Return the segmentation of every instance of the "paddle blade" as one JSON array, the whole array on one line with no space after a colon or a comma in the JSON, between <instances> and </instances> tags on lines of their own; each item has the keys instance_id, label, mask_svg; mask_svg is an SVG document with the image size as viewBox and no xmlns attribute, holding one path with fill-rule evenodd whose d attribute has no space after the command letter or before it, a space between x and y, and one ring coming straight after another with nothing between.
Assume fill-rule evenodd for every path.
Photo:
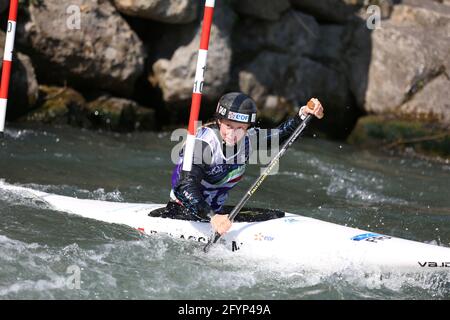
<instances>
[{"instance_id":1,"label":"paddle blade","mask_svg":"<svg viewBox=\"0 0 450 320\"><path fill-rule=\"evenodd\" d=\"M213 241L209 240L207 244L204 246L203 250L206 254L209 251L210 247L220 239L221 235L219 233L215 232L214 238Z\"/></svg>"}]
</instances>

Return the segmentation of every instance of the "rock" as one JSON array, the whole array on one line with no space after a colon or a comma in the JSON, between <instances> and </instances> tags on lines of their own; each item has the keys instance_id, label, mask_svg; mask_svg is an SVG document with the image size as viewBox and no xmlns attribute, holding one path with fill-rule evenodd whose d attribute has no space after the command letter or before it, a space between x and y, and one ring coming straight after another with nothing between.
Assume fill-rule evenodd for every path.
<instances>
[{"instance_id":1,"label":"rock","mask_svg":"<svg viewBox=\"0 0 450 320\"><path fill-rule=\"evenodd\" d=\"M375 24L373 19L377 14L381 20L389 18L392 12L395 3L401 1L399 0L357 0L360 7L355 16L356 16L365 21L368 26Z\"/></svg>"},{"instance_id":2,"label":"rock","mask_svg":"<svg viewBox=\"0 0 450 320\"><path fill-rule=\"evenodd\" d=\"M7 112L6 116L8 120L14 120L26 113L34 106L38 98L38 85L33 65L29 57L22 53L18 52L13 55L13 59L11 75L9 86ZM0 31L0 54L2 58L4 53L5 33ZM0 68L3 63L3 58L0 62Z\"/></svg>"},{"instance_id":3,"label":"rock","mask_svg":"<svg viewBox=\"0 0 450 320\"><path fill-rule=\"evenodd\" d=\"M179 47L174 53L171 59L159 59L153 66L153 73L150 77L153 83L157 85L162 91L164 101L169 104L185 105L191 99L200 40L200 28L197 28L195 36L189 44ZM205 72L205 82L203 92L203 98L212 101L217 100L223 92L229 80L230 69L232 52L230 42L230 36L235 18L233 11L228 7L219 2L216 11L211 32L208 55L207 68Z\"/></svg>"},{"instance_id":4,"label":"rock","mask_svg":"<svg viewBox=\"0 0 450 320\"><path fill-rule=\"evenodd\" d=\"M347 54L348 63L350 67L349 79L351 89L355 96L359 106L369 113L381 114L398 113L407 110L414 113L409 115L421 118L422 109L413 107L418 103L409 100L414 100L421 90L425 90L427 95L436 97L432 102L439 104L433 106L433 116L444 121L448 118L444 114L439 115L435 112L447 112L448 90L440 92L430 90L441 90L444 80L440 76L448 73L450 69L450 39L447 34L448 18L448 7L433 3L433 6L416 7L407 5L400 5L395 7L390 20L383 23L381 28L370 33L363 24L356 30L352 45ZM424 93L415 100L424 101ZM417 19L422 21L422 25L415 23ZM427 113L432 109L426 106ZM438 83L434 82L436 78L440 79Z\"/></svg>"},{"instance_id":5,"label":"rock","mask_svg":"<svg viewBox=\"0 0 450 320\"><path fill-rule=\"evenodd\" d=\"M381 149L395 149L404 150L411 147L416 153L432 156L437 156L450 159L450 133L448 129L437 126L433 123L420 121L412 121L409 119L397 119L390 117L380 115L378 116L366 116L359 119L355 128L348 139L349 143L370 148Z\"/></svg>"},{"instance_id":6,"label":"rock","mask_svg":"<svg viewBox=\"0 0 450 320\"><path fill-rule=\"evenodd\" d=\"M135 124L134 126L135 130L152 131L156 130L156 126L155 111L152 109L145 108L143 107L138 106L134 108L135 112Z\"/></svg>"},{"instance_id":7,"label":"rock","mask_svg":"<svg viewBox=\"0 0 450 320\"><path fill-rule=\"evenodd\" d=\"M382 20L389 17L395 2L399 0L323 0L319 1L309 0L290 0L292 5L292 6L316 17L318 20L330 23L345 23L353 19L357 16L365 20L374 13L372 10L367 10L372 6L377 6Z\"/></svg>"},{"instance_id":8,"label":"rock","mask_svg":"<svg viewBox=\"0 0 450 320\"><path fill-rule=\"evenodd\" d=\"M358 107L362 110L364 110L366 102L366 95L369 84L369 68L371 67L372 59L372 50L373 46L372 41L372 34L363 21L359 22L350 23L351 37L351 42L345 50L344 58L348 66L348 70L346 72L348 78L350 90L355 98Z\"/></svg>"},{"instance_id":9,"label":"rock","mask_svg":"<svg viewBox=\"0 0 450 320\"><path fill-rule=\"evenodd\" d=\"M277 1L269 0L261 0L257 1L251 0L241 0L237 2L235 9L238 13L255 17L261 19L275 21L280 19L281 13L287 10L290 6L289 0L275 0Z\"/></svg>"},{"instance_id":10,"label":"rock","mask_svg":"<svg viewBox=\"0 0 450 320\"><path fill-rule=\"evenodd\" d=\"M442 125L446 125L450 129L450 81L448 77L445 73L441 73L436 77L428 82L423 88L419 88L417 93L407 102L400 106L397 112L404 118L413 116L412 118L424 121L433 121Z\"/></svg>"},{"instance_id":11,"label":"rock","mask_svg":"<svg viewBox=\"0 0 450 320\"><path fill-rule=\"evenodd\" d=\"M76 126L88 127L89 122L85 115L86 107L86 102L83 96L72 88L64 87L57 87L41 85L39 86L40 96L40 106L32 111L21 119L21 121L34 122L38 122L54 124L70 124Z\"/></svg>"},{"instance_id":12,"label":"rock","mask_svg":"<svg viewBox=\"0 0 450 320\"><path fill-rule=\"evenodd\" d=\"M153 130L155 127L154 111L140 106L135 102L130 100L119 98L111 97L107 95L103 95L95 100L88 103L87 108L93 128L97 128L114 131L127 132L137 129L148 130Z\"/></svg>"},{"instance_id":13,"label":"rock","mask_svg":"<svg viewBox=\"0 0 450 320\"><path fill-rule=\"evenodd\" d=\"M436 37L416 28L395 26L391 28L387 27L374 32L372 38L373 44L372 59L369 71L368 86L365 97L365 111L376 113L393 111L409 99L419 86L423 86L444 68L445 61L450 53L450 48L447 44L443 43Z\"/></svg>"},{"instance_id":14,"label":"rock","mask_svg":"<svg viewBox=\"0 0 450 320\"><path fill-rule=\"evenodd\" d=\"M316 43L312 56L316 62L318 61L328 66L332 66L338 68L342 71L345 67L342 62L344 61L344 57L345 47L347 44L347 38L348 27L343 26L339 25L320 25L319 30L319 39Z\"/></svg>"},{"instance_id":15,"label":"rock","mask_svg":"<svg viewBox=\"0 0 450 320\"><path fill-rule=\"evenodd\" d=\"M314 50L320 35L319 25L314 18L295 10L287 10L279 21L273 22L263 21L249 18L240 20L233 34L233 48L235 59L237 64L250 60L264 50L282 53L290 53L295 56L311 54Z\"/></svg>"},{"instance_id":16,"label":"rock","mask_svg":"<svg viewBox=\"0 0 450 320\"><path fill-rule=\"evenodd\" d=\"M180 24L192 22L197 18L198 14L199 1L195 0L132 0L134 1L126 0L114 0L114 4L119 11L127 15L139 17L172 24Z\"/></svg>"},{"instance_id":17,"label":"rock","mask_svg":"<svg viewBox=\"0 0 450 320\"><path fill-rule=\"evenodd\" d=\"M354 109L349 94L349 89L344 75L306 57L293 58L287 54L283 54L264 51L250 64L239 73L239 89L256 100L261 117L270 116L263 122L277 124L282 119L307 103L310 98L315 97L319 99L324 106L326 115L330 115L320 122L320 127L332 137L344 137L348 135L356 120L358 114ZM272 111L266 112L267 105L273 104L274 95L284 108L278 107L269 109L276 109L278 114L274 116ZM270 104L267 99L272 100Z\"/></svg>"},{"instance_id":18,"label":"rock","mask_svg":"<svg viewBox=\"0 0 450 320\"><path fill-rule=\"evenodd\" d=\"M22 21L18 28L17 35L18 42L28 48L35 64L39 78L49 83L58 83L63 84L66 79L71 84L80 87L102 89L109 90L126 96L132 94L136 80L143 73L145 54L143 45L137 36L111 4L107 1L101 0L73 0L70 4L57 0L46 0L44 4L37 5L29 4L22 17Z\"/></svg>"},{"instance_id":19,"label":"rock","mask_svg":"<svg viewBox=\"0 0 450 320\"><path fill-rule=\"evenodd\" d=\"M285 75L289 66L289 55L264 51L250 64L248 65L239 72L239 90L245 93L253 98L257 104L258 108L258 118L264 123L271 125L277 124L289 115L293 113L293 103L288 101L283 96L285 93L281 80Z\"/></svg>"},{"instance_id":20,"label":"rock","mask_svg":"<svg viewBox=\"0 0 450 320\"><path fill-rule=\"evenodd\" d=\"M236 82L233 86L252 97L257 103L261 119L266 123L273 125L278 123L287 116L293 113L294 107L298 101L286 88L291 83L296 81L292 75L296 63L302 55L313 54L319 34L319 27L314 18L294 10L287 10L279 21L273 22L259 20L252 18L248 18L240 20L233 35L234 68L233 73ZM270 106L275 102L280 104L276 106ZM276 116L274 110L278 111Z\"/></svg>"}]
</instances>

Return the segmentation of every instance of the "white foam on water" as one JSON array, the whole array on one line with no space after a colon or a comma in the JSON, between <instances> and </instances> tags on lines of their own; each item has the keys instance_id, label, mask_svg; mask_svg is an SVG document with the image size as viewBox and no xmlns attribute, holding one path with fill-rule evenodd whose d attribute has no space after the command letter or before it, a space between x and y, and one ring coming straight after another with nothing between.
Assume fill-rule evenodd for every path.
<instances>
[{"instance_id":1,"label":"white foam on water","mask_svg":"<svg viewBox=\"0 0 450 320\"><path fill-rule=\"evenodd\" d=\"M0 201L3 201L11 205L21 205L38 209L51 209L50 205L41 199L37 197L31 193L21 191L19 190L9 189L7 190L3 190L0 193ZM0 189L2 185L13 186L6 183L2 180L0 180Z\"/></svg>"}]
</instances>

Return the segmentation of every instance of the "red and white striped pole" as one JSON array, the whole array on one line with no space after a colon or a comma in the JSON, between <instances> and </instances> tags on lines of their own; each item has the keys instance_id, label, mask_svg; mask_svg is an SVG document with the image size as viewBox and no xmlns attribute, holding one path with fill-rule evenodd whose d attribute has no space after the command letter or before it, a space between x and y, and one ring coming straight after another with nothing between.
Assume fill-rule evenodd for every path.
<instances>
[{"instance_id":1,"label":"red and white striped pole","mask_svg":"<svg viewBox=\"0 0 450 320\"><path fill-rule=\"evenodd\" d=\"M201 103L202 93L204 81L204 75L206 68L206 66L210 34L214 10L215 0L206 0L205 5L202 30L201 35L200 48L198 54L197 65L194 83L188 129L187 141L186 142L183 163L183 171L191 171L193 157L196 132L196 124L198 119Z\"/></svg>"},{"instance_id":2,"label":"red and white striped pole","mask_svg":"<svg viewBox=\"0 0 450 320\"><path fill-rule=\"evenodd\" d=\"M7 103L9 86L10 79L15 36L18 7L18 0L11 0L10 3L9 15L7 29L2 70L2 74L0 88L0 135L2 135L4 130Z\"/></svg>"}]
</instances>

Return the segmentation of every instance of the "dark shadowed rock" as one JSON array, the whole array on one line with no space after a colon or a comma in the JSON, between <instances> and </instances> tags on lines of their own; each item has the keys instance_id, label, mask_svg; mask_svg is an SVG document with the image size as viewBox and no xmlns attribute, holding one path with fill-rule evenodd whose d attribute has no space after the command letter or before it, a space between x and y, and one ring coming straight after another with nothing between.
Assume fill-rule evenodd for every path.
<instances>
[{"instance_id":1,"label":"dark shadowed rock","mask_svg":"<svg viewBox=\"0 0 450 320\"><path fill-rule=\"evenodd\" d=\"M289 55L264 51L255 60L239 73L239 85L241 90L254 98L257 103L262 116L272 116L272 109L277 109L280 114L272 119L274 123L293 112L298 107L305 105L310 98L315 97L322 102L329 117L324 119L322 123L324 128L328 127L327 132L333 137L343 137L349 134L356 117L350 97L345 75L306 57L293 58ZM270 107L274 99L283 104L285 109ZM264 121L269 122L269 118Z\"/></svg>"},{"instance_id":2,"label":"dark shadowed rock","mask_svg":"<svg viewBox=\"0 0 450 320\"><path fill-rule=\"evenodd\" d=\"M278 22L266 22L249 19L240 22L234 41L234 46L238 63L235 68L239 89L253 97L257 103L259 112L265 123L275 124L287 116L291 115L313 97L319 98L322 102L328 116L321 123L322 128L333 137L344 137L349 133L355 122L357 117L344 71L345 66L342 62L346 32L345 27L332 25L319 26L313 17L292 10L285 13Z\"/></svg>"},{"instance_id":3,"label":"dark shadowed rock","mask_svg":"<svg viewBox=\"0 0 450 320\"><path fill-rule=\"evenodd\" d=\"M164 101L170 104L180 104L188 102L191 98L200 40L200 28L197 28L195 35L190 43L184 46L179 47L170 59L159 59L153 66L152 80L162 91ZM230 42L230 35L235 19L235 15L231 9L224 4L219 3L215 12L213 24L211 32L209 49L208 54L207 69L205 72L205 82L203 92L204 98L210 101L218 99L223 92L229 80L232 53Z\"/></svg>"},{"instance_id":4,"label":"dark shadowed rock","mask_svg":"<svg viewBox=\"0 0 450 320\"><path fill-rule=\"evenodd\" d=\"M321 1L313 0L290 0L293 7L303 11L312 15L316 17L321 20L332 22L342 23L351 18L354 13L356 13L360 6L357 0L319 0Z\"/></svg>"},{"instance_id":5,"label":"dark shadowed rock","mask_svg":"<svg viewBox=\"0 0 450 320\"><path fill-rule=\"evenodd\" d=\"M437 156L450 159L450 133L448 129L441 127L435 123L408 119L397 119L387 115L377 115L375 116L366 116L359 119L354 130L348 139L349 143L379 150L385 149L404 150L411 149L418 153L433 156Z\"/></svg>"},{"instance_id":6,"label":"dark shadowed rock","mask_svg":"<svg viewBox=\"0 0 450 320\"><path fill-rule=\"evenodd\" d=\"M176 24L188 23L193 21L197 18L198 12L198 7L201 2L197 0L132 0L134 1L126 0L114 0L115 5L119 11L127 15L139 17L167 23Z\"/></svg>"},{"instance_id":7,"label":"dark shadowed rock","mask_svg":"<svg viewBox=\"0 0 450 320\"><path fill-rule=\"evenodd\" d=\"M432 114L435 118L447 122L448 117L443 114L438 114L448 112L449 90L442 90L446 82L443 76L448 77L450 66L449 7L425 1L421 2L423 6L398 5L393 10L391 19L382 24L382 28L376 30L371 33L362 25L356 32L353 43L353 47L347 55L351 71L349 76L352 90L360 106L367 112L371 113L382 114L394 113L399 114L407 110L410 116L420 118L425 114ZM426 101L425 95L429 97L429 102L422 106L418 104ZM370 44L366 45L369 38Z\"/></svg>"},{"instance_id":8,"label":"dark shadowed rock","mask_svg":"<svg viewBox=\"0 0 450 320\"><path fill-rule=\"evenodd\" d=\"M344 23L350 20L354 19L355 15L365 19L376 12L380 14L380 17L384 19L389 17L395 2L400 2L400 0L322 0L318 1L312 0L290 0L292 5L296 8L314 16L319 20L334 23Z\"/></svg>"},{"instance_id":9,"label":"dark shadowed rock","mask_svg":"<svg viewBox=\"0 0 450 320\"><path fill-rule=\"evenodd\" d=\"M7 119L13 120L28 112L35 104L38 98L38 84L37 82L34 68L30 59L27 55L18 52L14 54L9 88L7 111ZM5 33L0 31L0 55L2 58L4 53ZM0 62L0 68L3 63L3 58Z\"/></svg>"},{"instance_id":10,"label":"dark shadowed rock","mask_svg":"<svg viewBox=\"0 0 450 320\"><path fill-rule=\"evenodd\" d=\"M9 6L9 2L11 1L7 0L0 0L0 13L3 13Z\"/></svg>"},{"instance_id":11,"label":"dark shadowed rock","mask_svg":"<svg viewBox=\"0 0 450 320\"><path fill-rule=\"evenodd\" d=\"M96 128L114 131L125 132L132 131L138 129L147 130L151 130L155 129L154 111L140 106L135 102L130 100L103 95L93 101L89 102L87 106L88 116L91 122L91 127Z\"/></svg>"},{"instance_id":12,"label":"dark shadowed rock","mask_svg":"<svg viewBox=\"0 0 450 320\"><path fill-rule=\"evenodd\" d=\"M240 0L235 4L235 9L238 13L255 17L261 19L274 21L280 19L281 13L287 10L290 6L289 0L257 0L259 1L251 0Z\"/></svg>"},{"instance_id":13,"label":"dark shadowed rock","mask_svg":"<svg viewBox=\"0 0 450 320\"><path fill-rule=\"evenodd\" d=\"M235 58L235 62L238 64L247 59L251 59L260 53L261 51L266 50L281 53L288 53L295 56L300 55L310 54L314 51L316 43L320 35L319 26L313 17L304 14L298 11L292 10L287 10L279 21L274 22L264 21L248 18L240 20L233 33L233 47Z\"/></svg>"},{"instance_id":14,"label":"dark shadowed rock","mask_svg":"<svg viewBox=\"0 0 450 320\"><path fill-rule=\"evenodd\" d=\"M39 5L29 4L22 16L22 21L18 30L18 41L29 49L30 54L36 63L38 76L48 83L63 83L67 81L80 87L99 88L109 90L124 95L130 95L133 91L135 82L143 71L145 54L142 43L125 21L110 3L104 0L74 0L69 3L57 0L47 0Z\"/></svg>"},{"instance_id":15,"label":"dark shadowed rock","mask_svg":"<svg viewBox=\"0 0 450 320\"><path fill-rule=\"evenodd\" d=\"M49 123L54 124L71 124L75 126L87 127L89 123L85 115L86 107L86 102L83 96L72 88L66 87L57 87L41 85L39 88L39 106L21 119L20 121Z\"/></svg>"},{"instance_id":16,"label":"dark shadowed rock","mask_svg":"<svg viewBox=\"0 0 450 320\"><path fill-rule=\"evenodd\" d=\"M438 76L432 79L422 88L418 88L418 92L408 101L400 106L396 113L400 114L403 117L408 117L413 116L413 118L425 121L434 121L439 124L447 126L450 130L450 81L448 76L444 73L440 73Z\"/></svg>"}]
</instances>

